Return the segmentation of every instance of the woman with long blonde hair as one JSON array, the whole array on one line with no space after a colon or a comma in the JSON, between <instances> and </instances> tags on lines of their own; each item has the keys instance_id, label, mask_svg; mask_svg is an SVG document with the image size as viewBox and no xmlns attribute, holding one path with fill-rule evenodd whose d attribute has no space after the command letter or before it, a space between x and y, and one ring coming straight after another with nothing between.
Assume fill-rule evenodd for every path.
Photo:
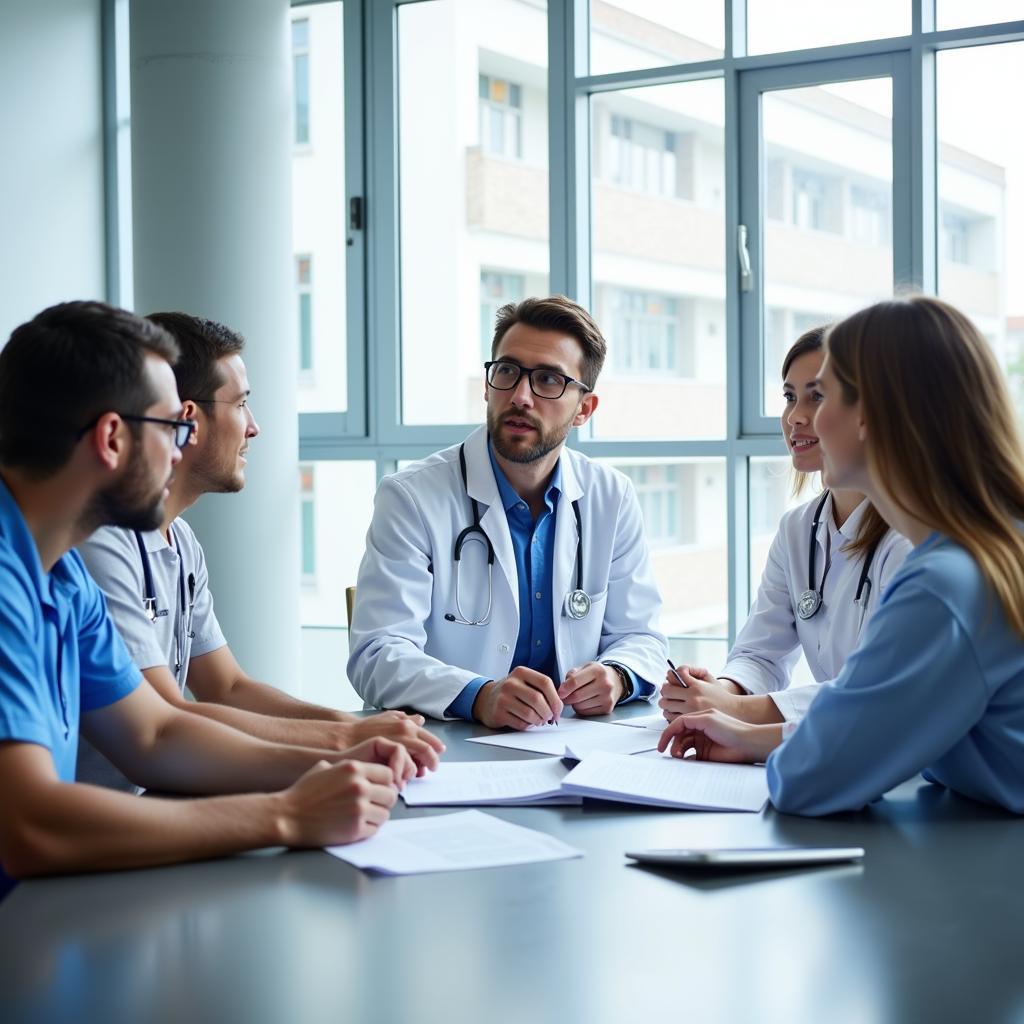
<instances>
[{"instance_id":1,"label":"woman with long blonde hair","mask_svg":"<svg viewBox=\"0 0 1024 1024\"><path fill-rule=\"evenodd\" d=\"M668 721L686 712L716 708L744 721L760 724L801 720L821 686L837 676L856 645L866 622L878 607L883 592L910 549L909 541L892 531L861 491L835 487L824 475L825 491L783 515L770 548L756 598L717 678L705 668L685 666L667 674L658 703ZM821 396L818 384L824 353L825 326L806 330L789 349L782 366L783 411L780 424L800 491L808 479L823 471L821 447L812 424ZM815 683L790 688L792 672L802 652Z\"/></svg>"},{"instance_id":2,"label":"woman with long blonde hair","mask_svg":"<svg viewBox=\"0 0 1024 1024\"><path fill-rule=\"evenodd\" d=\"M715 710L679 716L663 733L661 747L680 757L691 747L704 760L767 761L771 800L782 811L815 815L860 808L916 773L965 795L1024 814L1024 452L1006 384L985 339L965 315L938 299L919 296L877 303L833 327L826 338L827 354L819 382L822 398L814 421L828 477L835 486L863 490L886 521L915 545L886 591L857 648L834 683L822 689L800 725L749 725Z\"/></svg>"}]
</instances>

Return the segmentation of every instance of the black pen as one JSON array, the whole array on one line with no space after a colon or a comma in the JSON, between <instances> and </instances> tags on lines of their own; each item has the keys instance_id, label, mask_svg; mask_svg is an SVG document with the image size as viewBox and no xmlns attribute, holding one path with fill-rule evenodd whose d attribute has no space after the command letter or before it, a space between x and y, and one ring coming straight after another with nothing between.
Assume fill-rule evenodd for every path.
<instances>
[{"instance_id":1,"label":"black pen","mask_svg":"<svg viewBox=\"0 0 1024 1024\"><path fill-rule=\"evenodd\" d=\"M688 685L683 681L671 659L667 659L667 662L673 674L682 688L688 688Z\"/></svg>"}]
</instances>

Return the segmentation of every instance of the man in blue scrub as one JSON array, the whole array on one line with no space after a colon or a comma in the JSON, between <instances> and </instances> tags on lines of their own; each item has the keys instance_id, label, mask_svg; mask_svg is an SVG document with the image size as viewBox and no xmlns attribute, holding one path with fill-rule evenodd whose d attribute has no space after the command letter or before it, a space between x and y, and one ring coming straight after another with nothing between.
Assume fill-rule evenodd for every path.
<instances>
[{"instance_id":1,"label":"man in blue scrub","mask_svg":"<svg viewBox=\"0 0 1024 1024\"><path fill-rule=\"evenodd\" d=\"M404 747L377 737L340 753L266 742L171 706L144 681L108 617L104 599L72 548L102 524L143 530L154 529L163 518L168 483L195 424L183 418L171 365L178 355L174 340L162 328L129 313L90 301L53 306L16 330L0 354L0 684L0 892L15 876L142 866L215 856L264 845L310 846L350 841L372 835L389 814L399 786L417 770ZM74 781L79 730L139 786L191 794L245 793L250 795L191 801L143 800Z\"/></svg>"}]
</instances>

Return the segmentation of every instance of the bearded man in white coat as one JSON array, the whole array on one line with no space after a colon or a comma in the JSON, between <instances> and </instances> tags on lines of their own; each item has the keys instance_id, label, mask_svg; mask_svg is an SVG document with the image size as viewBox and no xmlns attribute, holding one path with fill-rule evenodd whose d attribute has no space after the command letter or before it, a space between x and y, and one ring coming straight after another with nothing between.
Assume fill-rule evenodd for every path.
<instances>
[{"instance_id":1,"label":"bearded man in white coat","mask_svg":"<svg viewBox=\"0 0 1024 1024\"><path fill-rule=\"evenodd\" d=\"M657 625L661 601L653 578L636 495L625 475L564 446L570 430L586 423L598 408L597 383L607 346L597 324L584 309L563 296L507 304L498 311L490 361L485 364L486 423L463 442L411 465L380 483L357 584L347 672L355 688L370 707L410 707L438 718L474 720L490 727L525 728L557 720L566 705L583 716L608 714L616 704L650 698L663 671L668 646Z\"/></svg>"}]
</instances>

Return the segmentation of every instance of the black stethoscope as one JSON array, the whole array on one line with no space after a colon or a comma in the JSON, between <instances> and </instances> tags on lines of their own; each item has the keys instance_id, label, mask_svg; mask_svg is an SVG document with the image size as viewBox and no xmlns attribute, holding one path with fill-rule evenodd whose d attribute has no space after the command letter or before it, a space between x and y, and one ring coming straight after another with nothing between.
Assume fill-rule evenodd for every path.
<instances>
[{"instance_id":1,"label":"black stethoscope","mask_svg":"<svg viewBox=\"0 0 1024 1024\"><path fill-rule=\"evenodd\" d=\"M464 445L460 445L459 457L462 480L472 506L473 522L459 533L454 545L453 559L455 566L455 598L457 615L450 612L443 615L446 621L482 627L490 622L493 593L493 566L495 555L493 544L481 526L478 501L468 493L468 481ZM471 540L484 545L487 553L488 575L488 592L487 605L483 618L472 619L465 615L461 605L460 584L461 558L465 544ZM573 619L583 619L590 613L592 601L582 587L583 575L582 548L582 523L578 499L572 502L577 530L577 541L575 558L576 568L576 587L566 596L565 609Z\"/></svg>"},{"instance_id":2,"label":"black stethoscope","mask_svg":"<svg viewBox=\"0 0 1024 1024\"><path fill-rule=\"evenodd\" d=\"M179 560L179 601L178 606L179 618L175 631L175 668L174 673L177 678L184 660L185 639L193 639L195 634L191 629L196 582L194 574L189 573L187 577L188 600L186 604L186 579L183 560L177 540L171 527L169 532L173 548L177 551ZM133 531L138 547L142 565L144 590L142 603L147 616L154 625L157 618L168 615L168 609L158 610L154 582L150 560L141 531Z\"/></svg>"},{"instance_id":3,"label":"black stethoscope","mask_svg":"<svg viewBox=\"0 0 1024 1024\"><path fill-rule=\"evenodd\" d=\"M801 595L797 604L797 614L801 620L810 620L822 607L825 582L831 566L831 531L826 538L826 563L820 586L815 587L816 567L817 532L824 507L831 493L827 489L816 507L810 532L810 539L808 573L808 588ZM860 609L860 624L862 625L872 583L869 577L871 565L879 542L875 542L867 552L861 571L855 596L854 602Z\"/></svg>"}]
</instances>

